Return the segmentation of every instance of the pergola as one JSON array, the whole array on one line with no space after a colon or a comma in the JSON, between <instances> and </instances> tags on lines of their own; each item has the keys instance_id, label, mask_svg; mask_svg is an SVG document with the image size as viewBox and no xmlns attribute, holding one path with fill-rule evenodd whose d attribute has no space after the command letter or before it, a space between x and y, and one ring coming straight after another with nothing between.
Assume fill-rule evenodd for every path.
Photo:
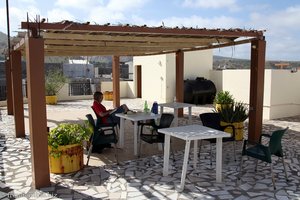
<instances>
[{"instance_id":1,"label":"pergola","mask_svg":"<svg viewBox=\"0 0 300 200\"><path fill-rule=\"evenodd\" d=\"M44 56L82 56L105 55L113 55L113 102L114 106L120 105L119 66L119 56L141 56L176 53L176 97L179 102L183 101L184 52L232 46L240 44L251 43L250 111L249 116L249 140L257 141L260 135L262 127L263 96L264 80L265 50L266 43L262 31L238 29L200 29L183 27L179 28L156 27L121 25L113 26L108 24L104 25L94 25L65 21L58 23L46 23L42 22L21 22L21 29L27 29L27 33L20 33L18 39L14 43L13 48L6 63L7 91L7 104L8 114L14 114L16 137L25 137L21 72L21 60L22 54L26 60L30 137L32 157L32 168L34 188L40 188L50 185L50 178L48 160L47 137L47 126L44 79Z\"/></svg>"}]
</instances>

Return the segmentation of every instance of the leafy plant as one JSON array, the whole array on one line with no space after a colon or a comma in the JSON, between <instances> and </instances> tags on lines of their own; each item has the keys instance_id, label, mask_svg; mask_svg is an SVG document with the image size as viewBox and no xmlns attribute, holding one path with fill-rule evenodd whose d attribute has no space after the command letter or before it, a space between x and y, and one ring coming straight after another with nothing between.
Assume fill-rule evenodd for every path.
<instances>
[{"instance_id":1,"label":"leafy plant","mask_svg":"<svg viewBox=\"0 0 300 200\"><path fill-rule=\"evenodd\" d=\"M62 152L58 150L58 147L61 146L75 144L82 144L83 141L89 139L93 132L93 130L88 121L85 121L83 125L79 124L63 123L59 124L56 128L52 129L48 135L48 144L51 148L50 155L54 156L55 157L60 157L60 156Z\"/></svg>"},{"instance_id":2,"label":"leafy plant","mask_svg":"<svg viewBox=\"0 0 300 200\"><path fill-rule=\"evenodd\" d=\"M45 84L46 96L53 96L57 94L58 92L63 86L67 80L67 79L60 70L56 69L52 69L47 72L45 78Z\"/></svg>"},{"instance_id":3,"label":"leafy plant","mask_svg":"<svg viewBox=\"0 0 300 200\"><path fill-rule=\"evenodd\" d=\"M219 91L216 95L214 99L214 104L232 104L234 103L234 99L232 95L231 95L229 91Z\"/></svg>"},{"instance_id":4,"label":"leafy plant","mask_svg":"<svg viewBox=\"0 0 300 200\"><path fill-rule=\"evenodd\" d=\"M229 123L237 122L241 122L245 121L248 117L248 106L245 104L241 102L235 102L233 106L224 107L220 110L218 112L220 113L221 121L223 121Z\"/></svg>"}]
</instances>

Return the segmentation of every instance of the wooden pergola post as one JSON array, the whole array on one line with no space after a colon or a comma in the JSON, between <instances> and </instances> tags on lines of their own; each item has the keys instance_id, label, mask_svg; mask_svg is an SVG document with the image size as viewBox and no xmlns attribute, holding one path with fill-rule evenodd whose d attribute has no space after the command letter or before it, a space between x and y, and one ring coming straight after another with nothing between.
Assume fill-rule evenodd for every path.
<instances>
[{"instance_id":1,"label":"wooden pergola post","mask_svg":"<svg viewBox=\"0 0 300 200\"><path fill-rule=\"evenodd\" d=\"M119 56L113 56L112 68L113 86L113 106L115 107L119 107L120 105L120 69Z\"/></svg>"},{"instance_id":2,"label":"wooden pergola post","mask_svg":"<svg viewBox=\"0 0 300 200\"><path fill-rule=\"evenodd\" d=\"M44 42L43 38L31 38L25 37L26 61L27 76L28 90L28 98L29 116L30 138L31 148L32 166L33 184L35 188L38 188L50 186L50 176L48 158L47 124L46 113L45 88L44 65Z\"/></svg>"},{"instance_id":3,"label":"wooden pergola post","mask_svg":"<svg viewBox=\"0 0 300 200\"><path fill-rule=\"evenodd\" d=\"M16 136L17 138L24 137L25 137L24 115L23 97L22 90L22 73L21 56L21 52L19 51L12 51L11 54L11 62L12 82L12 86L13 90L12 94L13 100L13 106L15 125L15 130Z\"/></svg>"},{"instance_id":4,"label":"wooden pergola post","mask_svg":"<svg viewBox=\"0 0 300 200\"><path fill-rule=\"evenodd\" d=\"M250 101L249 118L248 137L249 141L258 142L261 134L262 129L263 111L264 89L264 80L265 62L266 40L255 40L251 42L251 70L250 75L251 73L250 82Z\"/></svg>"},{"instance_id":5,"label":"wooden pergola post","mask_svg":"<svg viewBox=\"0 0 300 200\"><path fill-rule=\"evenodd\" d=\"M11 65L11 61L12 60L8 59L5 61L6 71L6 91L7 107L7 114L9 115L13 115L13 104L12 100L13 102L12 95L12 84Z\"/></svg>"},{"instance_id":6,"label":"wooden pergola post","mask_svg":"<svg viewBox=\"0 0 300 200\"><path fill-rule=\"evenodd\" d=\"M182 51L177 51L176 54L176 81L175 79L176 85L176 92L175 97L176 95L176 101L181 102L183 102L184 98L184 52ZM178 117L182 117L183 115L183 109L181 108L179 109L178 110Z\"/></svg>"}]
</instances>

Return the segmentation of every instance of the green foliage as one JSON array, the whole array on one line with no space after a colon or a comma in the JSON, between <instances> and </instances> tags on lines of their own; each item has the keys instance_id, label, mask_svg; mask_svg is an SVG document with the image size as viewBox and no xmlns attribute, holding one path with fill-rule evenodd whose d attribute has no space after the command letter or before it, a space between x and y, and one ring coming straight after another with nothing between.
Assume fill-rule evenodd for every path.
<instances>
[{"instance_id":1,"label":"green foliage","mask_svg":"<svg viewBox=\"0 0 300 200\"><path fill-rule=\"evenodd\" d=\"M82 144L82 141L86 140L90 140L89 139L93 132L93 129L88 122L89 121L85 121L83 125L79 124L63 123L59 124L56 128L52 129L48 135L48 145L52 148L49 154L55 157L60 157L61 153L58 149L59 145L60 146L75 144Z\"/></svg>"},{"instance_id":2,"label":"green foliage","mask_svg":"<svg viewBox=\"0 0 300 200\"><path fill-rule=\"evenodd\" d=\"M234 99L232 95L231 95L229 91L219 91L216 95L214 101L215 104L232 104L234 103Z\"/></svg>"},{"instance_id":3,"label":"green foliage","mask_svg":"<svg viewBox=\"0 0 300 200\"><path fill-rule=\"evenodd\" d=\"M57 69L52 69L54 70L49 70L46 74L45 78L45 82L46 96L53 96L57 94L58 92L63 86L67 80L66 78L61 71Z\"/></svg>"},{"instance_id":4,"label":"green foliage","mask_svg":"<svg viewBox=\"0 0 300 200\"><path fill-rule=\"evenodd\" d=\"M221 119L221 121L223 121L229 123L237 122L241 122L245 121L248 117L248 106L245 104L241 102L235 102L233 106L224 107L219 111Z\"/></svg>"}]
</instances>

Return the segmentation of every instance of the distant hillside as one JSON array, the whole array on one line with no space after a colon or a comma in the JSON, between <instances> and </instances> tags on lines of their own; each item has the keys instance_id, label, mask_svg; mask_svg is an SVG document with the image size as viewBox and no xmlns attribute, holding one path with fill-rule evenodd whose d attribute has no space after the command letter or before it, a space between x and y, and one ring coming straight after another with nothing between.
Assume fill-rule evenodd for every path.
<instances>
[{"instance_id":1,"label":"distant hillside","mask_svg":"<svg viewBox=\"0 0 300 200\"><path fill-rule=\"evenodd\" d=\"M250 60L244 59L240 59L227 57L217 56L213 56L213 68L216 69L250 69ZM275 69L275 63L279 63L282 61L266 61L265 69ZM283 63L289 63L290 65L291 66L287 67L288 69L300 66L300 61L286 61Z\"/></svg>"},{"instance_id":2,"label":"distant hillside","mask_svg":"<svg viewBox=\"0 0 300 200\"><path fill-rule=\"evenodd\" d=\"M4 54L3 56L4 49L8 48L7 47L7 35L5 33L1 32L0 33L0 60L3 60L4 58Z\"/></svg>"}]
</instances>

